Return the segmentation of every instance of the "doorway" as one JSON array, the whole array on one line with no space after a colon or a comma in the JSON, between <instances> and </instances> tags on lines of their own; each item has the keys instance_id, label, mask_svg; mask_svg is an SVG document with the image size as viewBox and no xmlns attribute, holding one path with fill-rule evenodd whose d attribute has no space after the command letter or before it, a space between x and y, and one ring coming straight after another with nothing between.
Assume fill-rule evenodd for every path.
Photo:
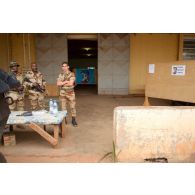
<instances>
[{"instance_id":1,"label":"doorway","mask_svg":"<svg viewBox=\"0 0 195 195\"><path fill-rule=\"evenodd\" d=\"M70 70L74 72L76 76L76 85L75 90L79 93L84 93L89 94L94 93L92 94L97 94L97 85L98 81L97 74L98 70L97 59L97 40L93 40L81 39L83 40L77 39L68 39L68 60L70 68Z\"/></svg>"}]
</instances>

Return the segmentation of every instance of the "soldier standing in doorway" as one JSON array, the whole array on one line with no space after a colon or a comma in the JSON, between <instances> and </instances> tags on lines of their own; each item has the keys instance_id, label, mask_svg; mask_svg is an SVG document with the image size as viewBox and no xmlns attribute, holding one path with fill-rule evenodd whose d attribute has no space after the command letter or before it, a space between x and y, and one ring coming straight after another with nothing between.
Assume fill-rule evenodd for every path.
<instances>
[{"instance_id":1,"label":"soldier standing in doorway","mask_svg":"<svg viewBox=\"0 0 195 195\"><path fill-rule=\"evenodd\" d=\"M11 97L13 101L13 104L9 105L9 107L11 111L15 110L15 109L19 111L23 111L24 109L24 90L23 79L24 79L22 74L20 73L19 73L18 69L19 65L16 61L12 61L10 64L10 74L12 75L20 82L21 86L17 88L12 89L8 92L6 94L7 97Z\"/></svg>"},{"instance_id":2,"label":"soldier standing in doorway","mask_svg":"<svg viewBox=\"0 0 195 195\"><path fill-rule=\"evenodd\" d=\"M25 82L25 87L26 85L29 89L29 97L32 111L33 110L37 110L38 108L38 106L42 109L46 108L45 107L44 99L45 95L46 86L46 82L43 77L42 73L39 70L38 72L38 67L36 63L32 63L31 66L31 71L28 71L25 76L24 80Z\"/></svg>"},{"instance_id":3,"label":"soldier standing in doorway","mask_svg":"<svg viewBox=\"0 0 195 195\"><path fill-rule=\"evenodd\" d=\"M76 121L76 111L75 104L76 106L75 95L74 89L75 79L75 74L69 70L69 66L67 62L63 62L62 65L62 73L60 73L58 78L57 81L57 86L61 87L60 88L60 98L62 105L62 110L67 110L66 105L67 107L67 103L69 103L71 110L72 120L72 124L74 127L78 126L77 122Z\"/></svg>"}]
</instances>

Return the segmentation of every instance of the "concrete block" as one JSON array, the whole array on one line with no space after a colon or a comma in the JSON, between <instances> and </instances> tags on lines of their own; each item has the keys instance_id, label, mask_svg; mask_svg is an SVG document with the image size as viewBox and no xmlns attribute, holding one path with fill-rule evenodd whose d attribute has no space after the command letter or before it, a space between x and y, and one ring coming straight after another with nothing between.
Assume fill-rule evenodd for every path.
<instances>
[{"instance_id":1,"label":"concrete block","mask_svg":"<svg viewBox=\"0 0 195 195\"><path fill-rule=\"evenodd\" d=\"M4 146L12 146L16 145L16 141L15 134L11 133L4 133L3 138Z\"/></svg>"},{"instance_id":2,"label":"concrete block","mask_svg":"<svg viewBox=\"0 0 195 195\"><path fill-rule=\"evenodd\" d=\"M149 158L167 158L169 162L195 162L195 125L194 121L195 117L195 107L181 107L153 106L149 107L137 106L133 106L131 107L128 106L124 107L118 107L114 109L114 124L113 133L116 150L116 154L119 162L144 162L144 159Z\"/></svg>"}]
</instances>

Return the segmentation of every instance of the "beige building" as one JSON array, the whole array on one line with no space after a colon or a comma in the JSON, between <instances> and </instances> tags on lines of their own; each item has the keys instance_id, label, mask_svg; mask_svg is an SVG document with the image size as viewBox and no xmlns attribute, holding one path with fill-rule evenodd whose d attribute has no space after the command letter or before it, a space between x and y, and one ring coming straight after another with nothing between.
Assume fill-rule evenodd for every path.
<instances>
[{"instance_id":1,"label":"beige building","mask_svg":"<svg viewBox=\"0 0 195 195\"><path fill-rule=\"evenodd\" d=\"M36 61L47 80L49 93L54 96L58 94L57 89L55 84L56 78L60 70L59 64L65 60L71 61L68 58L68 40L90 40L97 41L97 55L96 59L90 58L89 64L90 63L96 64L97 74L97 88L98 94L119 94L123 95L128 94L144 94L146 76L148 64L152 63L173 61L185 59L193 60L194 49L193 46L195 38L195 34L183 34L175 33L157 34L153 33L147 34L126 34L128 33L118 34L114 33L106 34L102 33L98 34L93 33L89 34L37 34L21 33L19 34L14 33L10 34L0 34L0 67L8 71L8 65L11 60L16 60L21 66L21 71L28 71L31 62ZM188 47L190 45L193 47Z\"/></svg>"}]
</instances>

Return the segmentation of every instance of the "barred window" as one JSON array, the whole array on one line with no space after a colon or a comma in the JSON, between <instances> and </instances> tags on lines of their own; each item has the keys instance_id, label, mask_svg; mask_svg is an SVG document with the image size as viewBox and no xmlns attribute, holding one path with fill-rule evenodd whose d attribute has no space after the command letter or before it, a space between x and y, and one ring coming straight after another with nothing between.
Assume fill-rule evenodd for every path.
<instances>
[{"instance_id":1,"label":"barred window","mask_svg":"<svg viewBox=\"0 0 195 195\"><path fill-rule=\"evenodd\" d=\"M195 34L184 34L183 41L183 60L195 60Z\"/></svg>"}]
</instances>

